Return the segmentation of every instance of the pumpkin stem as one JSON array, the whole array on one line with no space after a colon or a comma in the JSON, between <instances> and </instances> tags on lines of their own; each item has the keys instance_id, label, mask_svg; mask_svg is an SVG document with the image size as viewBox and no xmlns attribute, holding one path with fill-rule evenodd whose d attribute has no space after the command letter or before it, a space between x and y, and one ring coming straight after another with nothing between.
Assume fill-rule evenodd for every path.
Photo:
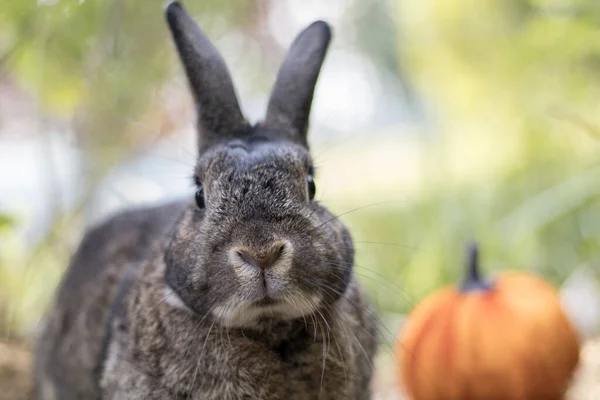
<instances>
[{"instance_id":1,"label":"pumpkin stem","mask_svg":"<svg viewBox=\"0 0 600 400\"><path fill-rule=\"evenodd\" d=\"M482 278L479 269L479 251L476 242L470 242L467 247L467 274L461 285L460 290L464 292L479 290L487 290L491 289L493 285Z\"/></svg>"}]
</instances>

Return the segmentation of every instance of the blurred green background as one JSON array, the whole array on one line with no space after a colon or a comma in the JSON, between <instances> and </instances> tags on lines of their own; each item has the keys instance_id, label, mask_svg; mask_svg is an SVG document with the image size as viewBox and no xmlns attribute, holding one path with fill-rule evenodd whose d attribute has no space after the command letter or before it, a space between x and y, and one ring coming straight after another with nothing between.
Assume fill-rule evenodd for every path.
<instances>
[{"instance_id":1,"label":"blurred green background","mask_svg":"<svg viewBox=\"0 0 600 400\"><path fill-rule=\"evenodd\" d=\"M577 268L598 269L600 237L600 3L595 0L234 0L184 0L184 4L223 53L229 65L244 109L254 121L263 114L274 75L293 36L317 17L332 23L335 37L318 84L312 114L310 140L318 166L317 197L351 227L357 246L357 274L367 287L391 336L398 318L431 291L460 279L466 240L475 239L480 243L484 269L490 273L506 269L528 269L560 286ZM32 339L70 257L87 226L120 209L192 194L191 176L195 148L191 99L162 16L163 0L5 0L0 3L0 337Z\"/></svg>"}]
</instances>

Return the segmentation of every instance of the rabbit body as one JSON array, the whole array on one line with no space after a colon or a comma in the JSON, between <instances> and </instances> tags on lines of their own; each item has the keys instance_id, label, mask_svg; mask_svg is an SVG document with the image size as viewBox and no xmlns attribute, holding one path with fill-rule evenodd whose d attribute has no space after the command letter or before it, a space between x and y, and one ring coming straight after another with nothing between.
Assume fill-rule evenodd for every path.
<instances>
[{"instance_id":1,"label":"rabbit body","mask_svg":"<svg viewBox=\"0 0 600 400\"><path fill-rule=\"evenodd\" d=\"M35 375L35 397L40 400L101 399L122 400L187 399L370 399L373 359L378 348L375 315L352 271L354 251L351 235L343 223L315 200L314 168L306 140L309 113L315 83L330 39L329 26L316 21L296 38L276 79L265 120L250 126L241 114L229 74L219 54L178 2L167 5L165 13L198 107L199 155L193 178L197 187L194 200L122 212L87 232L64 278L38 344Z\"/></svg>"},{"instance_id":2,"label":"rabbit body","mask_svg":"<svg viewBox=\"0 0 600 400\"><path fill-rule=\"evenodd\" d=\"M254 329L224 327L200 315L195 315L165 298L163 248L169 230L186 203L177 203L160 207L121 213L87 233L63 282L59 299L39 346L36 397L40 399L247 399L370 399L370 381L373 355L376 350L374 317L363 299L359 286L352 282L342 299L321 316L312 316L286 322L265 321ZM128 294L115 303L121 288L125 288ZM108 321L111 341L105 345ZM135 278L130 286L124 281Z\"/></svg>"},{"instance_id":3,"label":"rabbit body","mask_svg":"<svg viewBox=\"0 0 600 400\"><path fill-rule=\"evenodd\" d=\"M337 399L370 399L371 358L374 351L370 315L365 313L359 289L353 285L349 287L344 299L319 317L280 322L267 320L253 328L229 328L183 310L174 309L172 305L161 301L164 297L164 265L158 252L156 258L141 269L144 277L132 290L128 323L119 320L113 327L115 339L110 347L102 384L103 395L111 399Z\"/></svg>"},{"instance_id":4,"label":"rabbit body","mask_svg":"<svg viewBox=\"0 0 600 400\"><path fill-rule=\"evenodd\" d=\"M73 257L59 288L52 310L47 316L44 328L37 344L34 374L35 399L69 400L73 399L99 399L99 384L102 374L111 317L113 307L117 306L116 302L118 289L127 271L148 257L155 242L163 238L183 208L183 203L175 203L162 206L122 212L88 231Z\"/></svg>"}]
</instances>

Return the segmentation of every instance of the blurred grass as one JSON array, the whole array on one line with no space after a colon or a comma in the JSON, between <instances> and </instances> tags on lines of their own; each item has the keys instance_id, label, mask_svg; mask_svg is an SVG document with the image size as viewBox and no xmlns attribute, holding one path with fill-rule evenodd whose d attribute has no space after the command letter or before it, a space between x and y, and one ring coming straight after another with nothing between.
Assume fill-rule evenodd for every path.
<instances>
[{"instance_id":1,"label":"blurred grass","mask_svg":"<svg viewBox=\"0 0 600 400\"><path fill-rule=\"evenodd\" d=\"M442 285L457 282L464 268L464 244L474 238L481 245L483 266L490 274L506 269L526 269L541 275L556 285L560 285L575 268L586 265L596 266L600 240L600 200L597 182L600 178L600 166L593 157L573 159L572 151L562 150L555 153L545 166L537 162L516 167L508 165L500 172L482 182L457 184L453 181L424 184L421 193L413 199L397 205L374 206L349 213L341 218L353 229L358 254L357 271L365 276L363 280L375 297L380 308L392 312L406 312L422 297ZM569 169L557 171L554 179L539 179L539 171L569 164ZM571 172L576 164L578 173Z\"/></svg>"}]
</instances>

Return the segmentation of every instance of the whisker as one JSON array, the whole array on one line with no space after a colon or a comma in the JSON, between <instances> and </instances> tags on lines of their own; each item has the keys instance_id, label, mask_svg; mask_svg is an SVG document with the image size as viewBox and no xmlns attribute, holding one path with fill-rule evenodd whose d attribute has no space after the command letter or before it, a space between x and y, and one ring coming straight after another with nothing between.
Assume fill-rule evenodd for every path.
<instances>
[{"instance_id":1,"label":"whisker","mask_svg":"<svg viewBox=\"0 0 600 400\"><path fill-rule=\"evenodd\" d=\"M207 317L215 310L216 306L216 303L217 305L219 301L215 302L213 306L208 309L208 310L195 326L193 330L196 331L198 328ZM187 359L188 354L190 354L191 348L188 348L185 353L183 359ZM221 299L222 297L218 298ZM214 325L214 320L213 323Z\"/></svg>"},{"instance_id":2,"label":"whisker","mask_svg":"<svg viewBox=\"0 0 600 400\"><path fill-rule=\"evenodd\" d=\"M347 383L348 379L346 367L346 358L337 338L338 335L332 334L333 339L339 354L344 374L344 379ZM339 325L341 330L344 335L348 338L347 330L342 320L339 318ZM333 316L327 308L323 308L323 311L327 313L333 321ZM355 334L354 336L355 340L356 338Z\"/></svg>"},{"instance_id":3,"label":"whisker","mask_svg":"<svg viewBox=\"0 0 600 400\"><path fill-rule=\"evenodd\" d=\"M366 360L373 369L373 365L367 352L356 335L351 329L350 332L351 334L352 332L352 336L356 343L357 344L364 355ZM358 327L362 329L363 331L369 335L371 335L371 333L362 326L359 323ZM333 294L329 293L326 292L326 296L327 294L333 301ZM359 309L358 309L361 313L365 312Z\"/></svg>"},{"instance_id":4,"label":"whisker","mask_svg":"<svg viewBox=\"0 0 600 400\"><path fill-rule=\"evenodd\" d=\"M327 346L325 342L326 340L324 336L323 339L323 357L322 359L323 361L321 379L321 390L322 390L326 365L326 360L329 352L330 342L330 333L331 329L325 318L318 308L315 310L321 318L323 321L326 327L327 341Z\"/></svg>"},{"instance_id":5,"label":"whisker","mask_svg":"<svg viewBox=\"0 0 600 400\"><path fill-rule=\"evenodd\" d=\"M406 301L413 307L416 303L416 299L412 296L404 289L390 280L389 278L382 275L371 269L355 264L348 262L343 261L327 260L322 260L324 263L341 268L348 270L352 270L356 274L372 280L384 286L394 294L396 290L402 293L402 298ZM373 277L356 271L356 268L359 268L369 272L375 275L377 277ZM388 286L393 284L393 287ZM377 279L379 277L381 281Z\"/></svg>"},{"instance_id":6,"label":"whisker","mask_svg":"<svg viewBox=\"0 0 600 400\"><path fill-rule=\"evenodd\" d=\"M186 399L189 399L193 392L193 391L195 384L196 379L198 374L201 361L204 350L210 336L213 327L215 323L215 321L214 320L210 327L203 344L200 354L198 357L198 361L197 361L191 388Z\"/></svg>"},{"instance_id":7,"label":"whisker","mask_svg":"<svg viewBox=\"0 0 600 400\"><path fill-rule=\"evenodd\" d=\"M316 226L316 227L311 230L311 232L320 228L326 224L338 219L343 216L348 214L374 206L378 205L396 203L403 202L407 202L404 200L399 200L395 201L389 201L383 202L373 203L363 206L355 208L337 215Z\"/></svg>"},{"instance_id":8,"label":"whisker","mask_svg":"<svg viewBox=\"0 0 600 400\"><path fill-rule=\"evenodd\" d=\"M427 251L421 247L417 246L409 245L405 245L397 243L390 242L376 241L353 241L354 244L375 244L389 246L402 248L421 251Z\"/></svg>"},{"instance_id":9,"label":"whisker","mask_svg":"<svg viewBox=\"0 0 600 400\"><path fill-rule=\"evenodd\" d=\"M385 325L378 316L374 313L370 315L366 315L364 310L358 305L347 297L342 293L328 285L324 283L311 280L305 279L306 282L317 285L325 290L328 290L336 294L342 298L355 308L357 311L367 317L371 317L375 318L376 322L375 327L379 333L385 340L386 336L382 330L381 332L380 326L390 335L388 336L394 339L395 335L387 329ZM370 333L365 328L361 326L361 327L366 333L370 335ZM386 343L390 348L393 352L393 350L390 343ZM388 342L388 340L385 341Z\"/></svg>"}]
</instances>

